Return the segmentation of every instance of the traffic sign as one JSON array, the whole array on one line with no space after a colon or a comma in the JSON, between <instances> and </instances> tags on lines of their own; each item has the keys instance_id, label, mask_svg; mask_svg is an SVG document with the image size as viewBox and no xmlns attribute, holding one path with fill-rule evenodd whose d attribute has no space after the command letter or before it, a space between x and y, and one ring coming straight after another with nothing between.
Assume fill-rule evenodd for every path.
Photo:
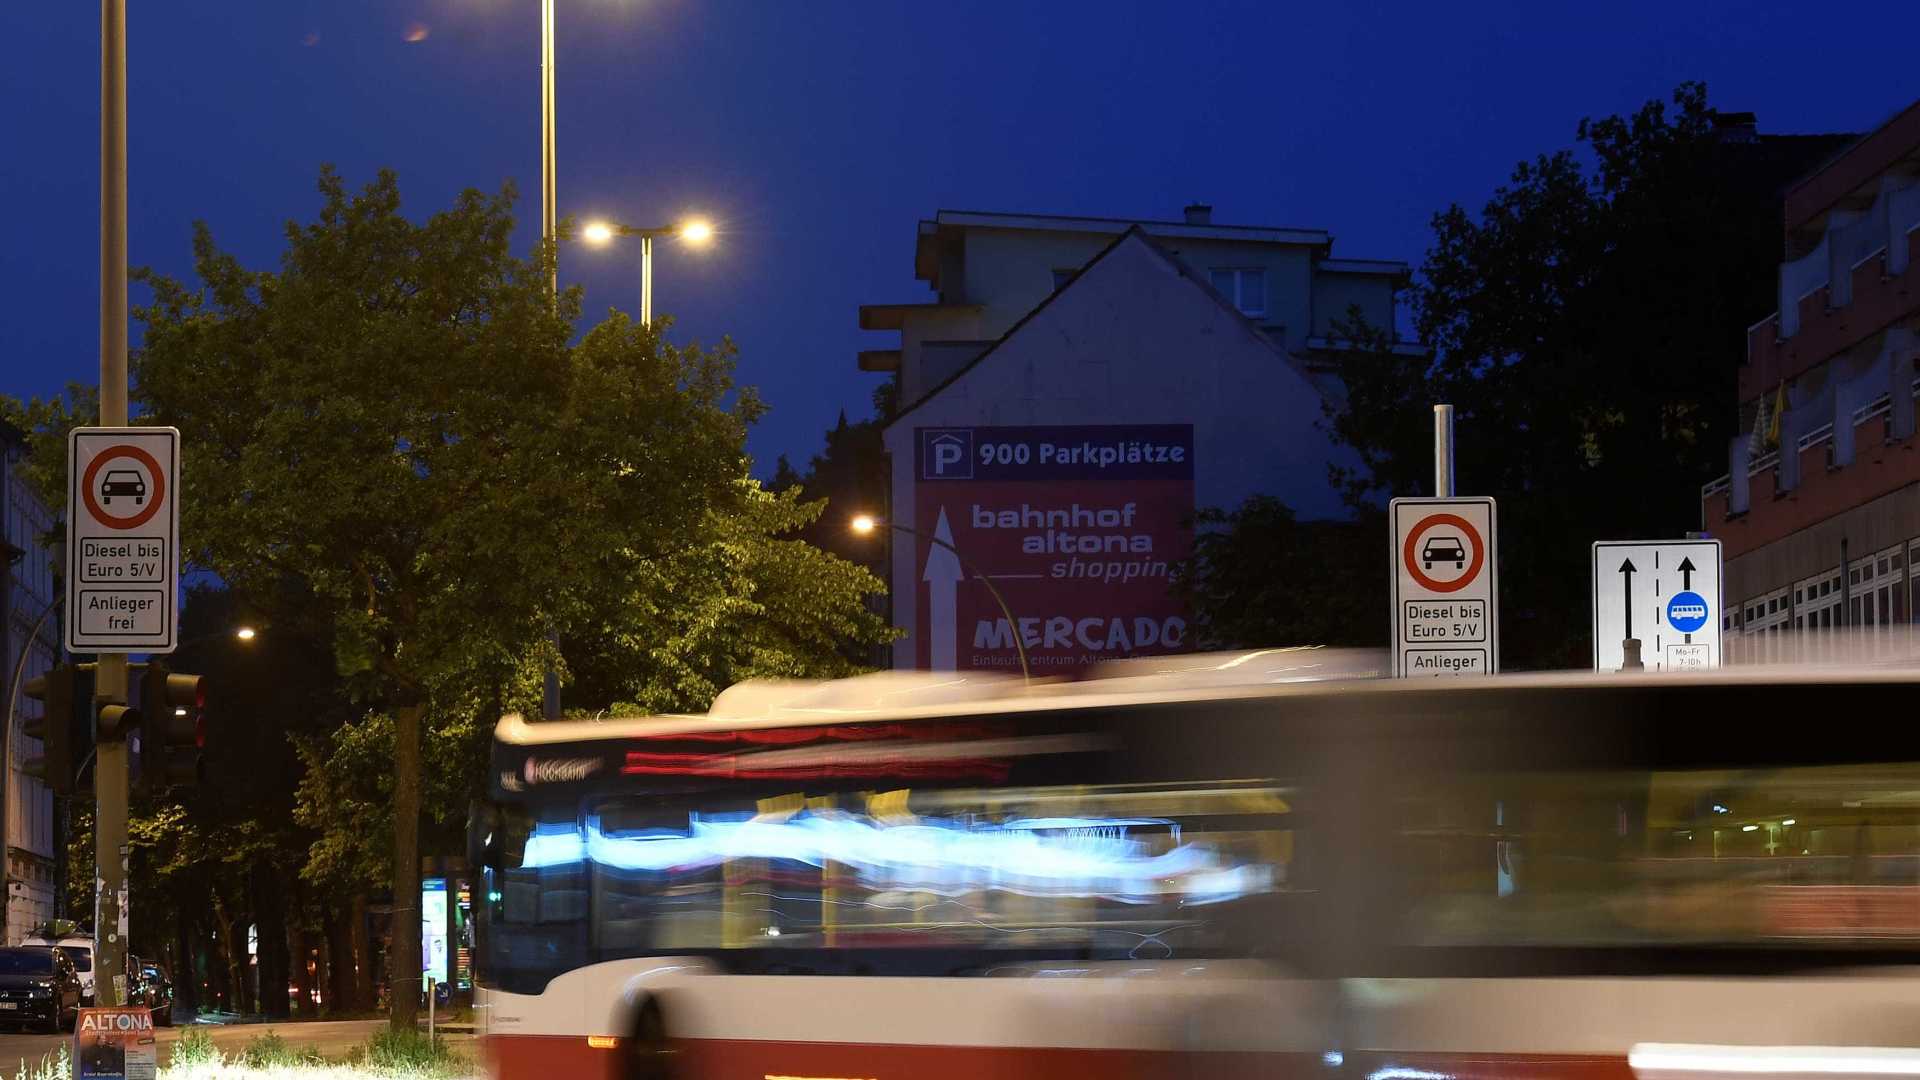
<instances>
[{"instance_id":1,"label":"traffic sign","mask_svg":"<svg viewBox=\"0 0 1920 1080\"><path fill-rule=\"evenodd\" d=\"M1391 500L1390 509L1392 532L1392 608L1394 673L1399 676L1445 676L1490 674L1498 671L1498 610L1496 580L1496 517L1494 500L1487 498L1408 498Z\"/></svg>"},{"instance_id":2,"label":"traffic sign","mask_svg":"<svg viewBox=\"0 0 1920 1080\"><path fill-rule=\"evenodd\" d=\"M1597 671L1620 671L1636 666L1649 670L1692 670L1718 666L1722 659L1721 635L1723 612L1721 604L1722 552L1718 539L1667 541L1599 541L1592 546L1594 664Z\"/></svg>"},{"instance_id":3,"label":"traffic sign","mask_svg":"<svg viewBox=\"0 0 1920 1080\"><path fill-rule=\"evenodd\" d=\"M179 432L173 428L151 427L77 428L69 434L66 646L70 651L104 653L165 653L176 646L179 551L178 540Z\"/></svg>"}]
</instances>

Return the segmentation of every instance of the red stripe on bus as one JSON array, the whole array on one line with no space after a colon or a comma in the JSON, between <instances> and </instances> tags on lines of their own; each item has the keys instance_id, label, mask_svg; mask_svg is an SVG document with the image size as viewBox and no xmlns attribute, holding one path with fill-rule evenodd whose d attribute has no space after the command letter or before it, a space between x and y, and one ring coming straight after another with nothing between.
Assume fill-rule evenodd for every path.
<instances>
[{"instance_id":1,"label":"red stripe on bus","mask_svg":"<svg viewBox=\"0 0 1920 1080\"><path fill-rule=\"evenodd\" d=\"M498 1078L538 1078L548 1080L564 1077L570 1080L625 1080L621 1050L617 1048L599 1048L590 1046L585 1036L508 1036L486 1035L479 1039L481 1058L490 1076Z\"/></svg>"},{"instance_id":2,"label":"red stripe on bus","mask_svg":"<svg viewBox=\"0 0 1920 1080\"><path fill-rule=\"evenodd\" d=\"M674 1074L680 1080L1040 1080L1084 1076L1113 1080L1362 1080L1633 1080L1631 1069L1624 1055L1484 1054L1350 1052L1333 1059L1320 1053L1193 1051L1061 1047L920 1045L713 1039L675 1039ZM617 1049L592 1048L584 1036L487 1036L481 1039L483 1061L497 1080L552 1080L556 1077L617 1080L624 1055Z\"/></svg>"}]
</instances>

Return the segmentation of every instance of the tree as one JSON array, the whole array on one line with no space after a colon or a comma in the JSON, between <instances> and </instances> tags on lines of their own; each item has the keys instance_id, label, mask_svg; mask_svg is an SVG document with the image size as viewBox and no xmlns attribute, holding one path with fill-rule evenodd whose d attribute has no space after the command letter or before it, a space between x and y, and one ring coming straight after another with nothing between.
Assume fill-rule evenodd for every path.
<instances>
[{"instance_id":1,"label":"tree","mask_svg":"<svg viewBox=\"0 0 1920 1080\"><path fill-rule=\"evenodd\" d=\"M1293 645L1378 646L1384 639L1388 601L1381 548L1384 523L1376 511L1357 521L1298 521L1290 508L1271 496L1254 496L1232 511L1209 509L1197 513L1193 555L1176 569L1174 588L1189 601L1196 616L1199 645L1205 648L1250 648Z\"/></svg>"},{"instance_id":2,"label":"tree","mask_svg":"<svg viewBox=\"0 0 1920 1080\"><path fill-rule=\"evenodd\" d=\"M395 1027L411 1029L417 1002L419 920L408 917L418 893L422 717L481 688L521 685L542 662L559 662L548 641L592 637L606 597L644 589L650 562L702 543L714 504L732 496L745 471L744 436L761 405L732 381L733 348L673 347L654 330L611 318L569 348L579 291L549 294L550 246L528 261L510 255L512 188L491 197L471 190L421 224L403 217L398 183L389 171L355 193L329 168L320 175L321 212L310 224L289 224L278 270L250 272L218 247L203 224L194 231L196 286L142 272L154 300L138 310L145 342L134 358L135 394L150 422L178 426L194 458L183 474L183 541L191 558L249 597L278 597L290 581L309 602L271 611L274 623L318 626L328 633L335 664L356 699L391 718L393 943L388 968Z\"/></svg>"},{"instance_id":3,"label":"tree","mask_svg":"<svg viewBox=\"0 0 1920 1080\"><path fill-rule=\"evenodd\" d=\"M1745 327L1772 309L1779 226L1778 188L1828 144L1731 137L1698 83L1676 90L1672 109L1653 101L1630 116L1581 121L1576 131L1592 166L1567 149L1522 162L1476 217L1455 204L1433 217L1434 240L1411 298L1420 336L1434 351L1431 364L1411 364L1384 347L1383 330L1351 322L1340 330L1354 345L1338 362L1348 402L1329 416L1335 435L1359 452L1363 468L1337 477L1355 507L1377 507L1382 497L1429 491L1431 404L1452 402L1457 419L1456 468L1460 490L1500 499L1503 653L1511 667L1583 664L1587 654L1588 548L1593 539L1672 536L1697 526L1699 484L1724 470Z\"/></svg>"}]
</instances>

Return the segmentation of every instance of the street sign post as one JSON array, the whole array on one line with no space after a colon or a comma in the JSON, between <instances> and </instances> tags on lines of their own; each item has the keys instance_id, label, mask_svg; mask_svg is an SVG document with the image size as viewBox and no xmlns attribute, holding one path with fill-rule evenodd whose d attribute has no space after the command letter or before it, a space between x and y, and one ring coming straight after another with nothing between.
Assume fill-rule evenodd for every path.
<instances>
[{"instance_id":1,"label":"street sign post","mask_svg":"<svg viewBox=\"0 0 1920 1080\"><path fill-rule=\"evenodd\" d=\"M1391 501L1393 663L1395 676L1456 676L1493 674L1499 669L1495 502L1489 498L1404 498Z\"/></svg>"},{"instance_id":2,"label":"street sign post","mask_svg":"<svg viewBox=\"0 0 1920 1080\"><path fill-rule=\"evenodd\" d=\"M1718 539L1664 541L1601 541L1594 543L1592 564L1594 663L1596 670L1694 670L1718 666L1722 661L1722 551Z\"/></svg>"},{"instance_id":3,"label":"street sign post","mask_svg":"<svg viewBox=\"0 0 1920 1080\"><path fill-rule=\"evenodd\" d=\"M101 653L166 653L176 646L178 572L179 436L177 429L156 427L77 428L69 435L66 647L71 651Z\"/></svg>"}]
</instances>

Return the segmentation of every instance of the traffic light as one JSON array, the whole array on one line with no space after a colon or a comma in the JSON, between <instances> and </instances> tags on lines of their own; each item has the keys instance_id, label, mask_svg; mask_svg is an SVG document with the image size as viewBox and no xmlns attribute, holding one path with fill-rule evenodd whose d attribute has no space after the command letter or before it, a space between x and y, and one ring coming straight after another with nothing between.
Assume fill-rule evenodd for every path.
<instances>
[{"instance_id":1,"label":"traffic light","mask_svg":"<svg viewBox=\"0 0 1920 1080\"><path fill-rule=\"evenodd\" d=\"M173 787L196 785L205 778L201 750L204 746L206 685L204 676L171 672L158 662L149 662L140 678L139 747L138 787L143 794L154 795Z\"/></svg>"},{"instance_id":2,"label":"traffic light","mask_svg":"<svg viewBox=\"0 0 1920 1080\"><path fill-rule=\"evenodd\" d=\"M55 794L72 795L75 780L76 748L82 740L76 737L83 726L78 720L91 712L91 688L75 666L57 666L25 683L24 690L27 696L42 703L40 715L26 719L22 725L23 734L42 741L43 754L24 762L23 771L42 780Z\"/></svg>"}]
</instances>

